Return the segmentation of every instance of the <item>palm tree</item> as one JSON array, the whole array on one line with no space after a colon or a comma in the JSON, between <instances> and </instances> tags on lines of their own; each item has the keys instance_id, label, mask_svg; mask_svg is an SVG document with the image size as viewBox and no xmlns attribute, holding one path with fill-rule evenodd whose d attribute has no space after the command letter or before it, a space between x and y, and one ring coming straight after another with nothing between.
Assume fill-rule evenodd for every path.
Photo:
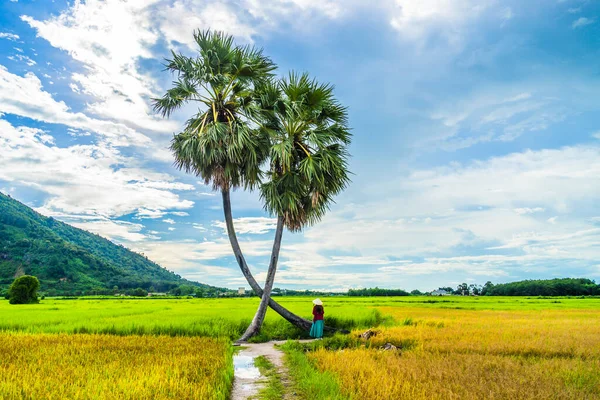
<instances>
[{"instance_id":1,"label":"palm tree","mask_svg":"<svg viewBox=\"0 0 600 400\"><path fill-rule=\"evenodd\" d=\"M267 118L262 128L269 133L271 141L269 165L266 181L259 187L266 211L277 216L277 227L271 260L260 304L251 324L239 341L244 341L258 333L264 320L274 281L283 227L292 232L300 231L305 226L315 224L325 215L335 195L343 191L349 182L347 159L351 135L348 128L346 109L334 98L332 85L319 83L307 75L291 73L288 78L276 83L269 82L259 85L259 102Z\"/></svg>"},{"instance_id":2,"label":"palm tree","mask_svg":"<svg viewBox=\"0 0 600 400\"><path fill-rule=\"evenodd\" d=\"M254 94L256 86L267 85L276 67L274 63L254 47L242 47L234 45L232 37L219 32L194 32L194 38L198 46L198 56L193 58L172 52L172 59L166 61L166 69L177 75L177 79L162 98L154 99L154 109L165 117L169 117L174 111L191 102L199 104L199 112L187 121L183 131L174 136L171 145L177 167L200 177L215 190L220 190L222 194L226 227L235 257L242 272L251 287L257 295L262 297L263 291L254 278L245 260L236 236L231 210L230 190L239 187L250 189L257 187L261 177L260 166L268 159L269 139L266 129L259 129L262 115ZM271 299L268 305L293 324L305 330L310 329L310 322L292 313Z\"/></svg>"}]
</instances>

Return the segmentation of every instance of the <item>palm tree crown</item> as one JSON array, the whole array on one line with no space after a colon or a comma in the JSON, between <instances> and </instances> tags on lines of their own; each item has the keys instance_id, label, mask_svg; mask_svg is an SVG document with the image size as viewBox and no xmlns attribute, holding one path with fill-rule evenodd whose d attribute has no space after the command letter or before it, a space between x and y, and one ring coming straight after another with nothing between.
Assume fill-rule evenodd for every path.
<instances>
[{"instance_id":1,"label":"palm tree crown","mask_svg":"<svg viewBox=\"0 0 600 400\"><path fill-rule=\"evenodd\" d=\"M259 102L268 122L263 125L263 130L268 132L271 140L270 157L270 166L266 180L261 186L261 196L268 212L283 217L286 227L291 231L299 231L305 226L318 222L326 212L335 195L341 192L349 182L347 161L348 155L347 148L350 143L351 136L347 123L347 110L333 97L333 87L328 84L322 84L304 74L291 73L289 77L276 83L271 81L261 84Z\"/></svg>"},{"instance_id":2,"label":"palm tree crown","mask_svg":"<svg viewBox=\"0 0 600 400\"><path fill-rule=\"evenodd\" d=\"M198 102L200 107L197 113L187 121L183 131L174 136L171 145L177 167L201 177L207 184L212 183L214 190L240 186L251 188L257 185L260 179L260 167L268 155L268 138L255 122L261 115L254 99L254 87L269 80L276 67L272 61L262 54L262 50L247 46L234 46L233 37L220 32L198 31L193 34L198 47L198 56L190 57L172 52L173 59L167 60L166 69L177 75L177 79L162 98L154 99L154 109L167 117L188 102Z\"/></svg>"}]
</instances>

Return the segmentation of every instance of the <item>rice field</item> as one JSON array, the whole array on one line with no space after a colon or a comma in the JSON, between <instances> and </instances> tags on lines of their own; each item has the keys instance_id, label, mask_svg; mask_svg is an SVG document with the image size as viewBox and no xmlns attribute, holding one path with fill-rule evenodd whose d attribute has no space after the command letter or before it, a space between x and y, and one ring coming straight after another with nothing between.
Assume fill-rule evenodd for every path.
<instances>
[{"instance_id":1,"label":"rice field","mask_svg":"<svg viewBox=\"0 0 600 400\"><path fill-rule=\"evenodd\" d=\"M206 338L177 338L161 336L135 336L44 334L3 333L0 337L0 399L192 399L223 400L228 398L233 377L231 345L226 341Z\"/></svg>"},{"instance_id":2,"label":"rice field","mask_svg":"<svg viewBox=\"0 0 600 400\"><path fill-rule=\"evenodd\" d=\"M600 399L600 298L379 297L375 298L325 297L326 323L354 330L351 336L335 336L310 345L288 347L288 363L298 397L309 400L332 399ZM40 399L179 398L228 399L233 375L231 341L243 332L257 307L259 299L138 299L90 298L73 300L47 299L36 305L14 306L0 300L0 399ZM306 336L269 310L263 331L257 340L298 338ZM311 315L311 297L279 297L278 302L308 319ZM366 342L356 336L368 327L376 327L377 335ZM400 351L384 351L378 348L387 343L393 343Z\"/></svg>"},{"instance_id":3,"label":"rice field","mask_svg":"<svg viewBox=\"0 0 600 400\"><path fill-rule=\"evenodd\" d=\"M72 300L47 299L36 305L18 306L9 305L7 301L0 301L0 331L16 331L32 333L96 333L120 335L147 335L194 336L221 337L236 339L247 327L258 306L259 299L244 298L222 299L86 299ZM348 328L368 326L380 323L380 313L368 303L353 303L353 307L348 307L342 300L337 304L330 304L330 324ZM306 337L304 332L299 331L269 309L267 314L262 340L296 338ZM292 311L307 318L312 319L312 307L310 298L286 298L281 302Z\"/></svg>"},{"instance_id":4,"label":"rice field","mask_svg":"<svg viewBox=\"0 0 600 400\"><path fill-rule=\"evenodd\" d=\"M600 399L600 308L518 310L512 309L504 310L408 307L401 308L388 306L380 308L382 314L393 316L395 324L379 329L377 335L367 341L357 340L347 348L327 350L328 341L307 356L319 371L333 374L343 395L353 399ZM384 351L379 348L389 342L398 347L400 351ZM589 301L597 306L597 301L586 299L579 302Z\"/></svg>"},{"instance_id":5,"label":"rice field","mask_svg":"<svg viewBox=\"0 0 600 400\"><path fill-rule=\"evenodd\" d=\"M0 300L0 399L227 399L231 390L233 371L231 339L235 339L246 329L258 305L258 299L110 299L77 299L73 300L45 299L39 304L16 306ZM296 330L273 313L269 313L263 334L257 339L303 337L304 333ZM341 310L330 322L347 326L368 326L377 322L378 312L365 306L361 308L359 318ZM310 299L292 301L287 305L309 317L312 309Z\"/></svg>"}]
</instances>

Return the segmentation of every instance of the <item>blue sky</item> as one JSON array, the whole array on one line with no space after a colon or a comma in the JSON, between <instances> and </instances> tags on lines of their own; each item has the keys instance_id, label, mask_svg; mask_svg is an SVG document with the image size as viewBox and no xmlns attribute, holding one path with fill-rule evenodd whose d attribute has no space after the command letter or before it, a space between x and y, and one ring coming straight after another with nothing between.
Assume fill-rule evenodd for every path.
<instances>
[{"instance_id":1,"label":"blue sky","mask_svg":"<svg viewBox=\"0 0 600 400\"><path fill-rule=\"evenodd\" d=\"M353 287L395 287L426 290L461 283L504 282L523 279L580 276L600 280L600 3L592 1L388 0L367 4L357 0L244 0L215 2L198 0L61 1L8 0L0 4L0 190L44 213L99 234L144 254L190 279L225 287L245 286L225 235L220 197L196 179L173 168L167 143L193 109L185 108L166 121L153 114L148 100L163 93L172 80L160 65L171 49L193 55L192 30L213 28L233 34L239 43L259 45L278 65L281 76L290 70L307 71L320 80L334 83L339 99L348 106L354 137L351 148L353 181L322 222L299 233L285 232L276 287L338 290ZM239 191L233 195L234 214L243 249L256 276L263 281L273 237L274 219L264 213L257 194Z\"/></svg>"}]
</instances>

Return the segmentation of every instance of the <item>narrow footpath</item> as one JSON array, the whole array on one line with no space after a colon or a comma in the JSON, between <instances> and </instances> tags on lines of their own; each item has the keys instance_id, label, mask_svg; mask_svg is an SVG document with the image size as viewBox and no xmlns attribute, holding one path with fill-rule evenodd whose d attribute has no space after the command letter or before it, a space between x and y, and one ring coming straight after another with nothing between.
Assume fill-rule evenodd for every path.
<instances>
[{"instance_id":1,"label":"narrow footpath","mask_svg":"<svg viewBox=\"0 0 600 400\"><path fill-rule=\"evenodd\" d=\"M288 371L284 364L283 359L284 353L274 346L285 343L287 341L271 341L263 343L246 343L241 346L242 350L234 355L234 379L231 400L239 400L256 399L260 390L264 385L265 377L261 375L258 369L254 364L254 358L261 356L266 357L274 366L279 376L284 387L288 389L290 385L290 381ZM285 399L294 399L296 396L287 389ZM302 344L313 340L300 340Z\"/></svg>"}]
</instances>

